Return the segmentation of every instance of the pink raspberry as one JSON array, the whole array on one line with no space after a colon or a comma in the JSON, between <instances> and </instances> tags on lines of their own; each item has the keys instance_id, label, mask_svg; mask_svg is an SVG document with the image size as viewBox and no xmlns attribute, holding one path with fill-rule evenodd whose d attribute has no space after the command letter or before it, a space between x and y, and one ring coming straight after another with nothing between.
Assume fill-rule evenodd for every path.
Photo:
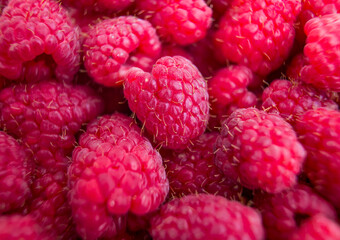
<instances>
[{"instance_id":1,"label":"pink raspberry","mask_svg":"<svg viewBox=\"0 0 340 240\"><path fill-rule=\"evenodd\" d=\"M190 148L181 151L165 150L161 153L169 181L170 187L170 198L179 197L196 193L206 193L223 196L229 199L235 199L240 200L240 197L242 190L241 186L234 181L232 181L217 168L214 163L214 145L218 135L215 131L214 133L207 133L200 136L193 144Z\"/></svg>"},{"instance_id":2,"label":"pink raspberry","mask_svg":"<svg viewBox=\"0 0 340 240\"><path fill-rule=\"evenodd\" d=\"M274 195L266 194L259 194L255 195L255 204L261 211L264 227L265 225L266 235L269 240L284 240L288 239L298 230L301 223L308 220L315 215L320 214L332 219L336 220L336 212L332 205L321 197L309 187L302 185L298 185L294 188Z\"/></svg>"},{"instance_id":3,"label":"pink raspberry","mask_svg":"<svg viewBox=\"0 0 340 240\"><path fill-rule=\"evenodd\" d=\"M279 68L288 56L294 42L295 32L293 24L301 9L301 0L289 0L285 1L277 0L266 0L254 1L234 0L219 23L218 29L215 35L215 43L217 51L221 51L221 55L227 60L249 67L254 72L262 76L266 76L271 72Z\"/></svg>"},{"instance_id":4,"label":"pink raspberry","mask_svg":"<svg viewBox=\"0 0 340 240\"><path fill-rule=\"evenodd\" d=\"M70 208L67 203L67 181L66 170L70 161L67 156L71 153L76 142L75 138L75 134L79 131L83 124L93 119L101 112L102 106L102 101L91 89L81 86L72 86L54 82L41 82L36 84L17 85L3 89L0 93L0 127L9 133L21 139L22 142L33 155L36 166L33 176L33 183L31 189L33 198L26 207L26 211L31 213L50 235L51 238L56 236L66 239L72 235L71 218Z\"/></svg>"},{"instance_id":5,"label":"pink raspberry","mask_svg":"<svg viewBox=\"0 0 340 240\"><path fill-rule=\"evenodd\" d=\"M290 239L291 240L331 240L340 239L340 225L335 222L320 214L321 215L316 215L310 218L309 220L302 224L300 228L293 235Z\"/></svg>"},{"instance_id":6,"label":"pink raspberry","mask_svg":"<svg viewBox=\"0 0 340 240\"><path fill-rule=\"evenodd\" d=\"M300 14L298 15L298 19L297 19L299 24L297 30L297 39L300 43L304 43L306 39L306 36L304 32L304 27L307 22L311 19L316 17L320 17L327 14L338 13L340 13L340 2L337 0L301 0L302 5Z\"/></svg>"},{"instance_id":7,"label":"pink raspberry","mask_svg":"<svg viewBox=\"0 0 340 240\"><path fill-rule=\"evenodd\" d=\"M94 121L87 126L87 131L79 137L79 146L73 152L72 157L73 161L69 169L69 185L70 189L69 198L78 233L85 239L95 239L103 237L111 238L118 234L124 222L125 215L129 212L139 215L145 214L156 209L164 200L168 192L169 187L161 157L153 148L149 141L140 135L141 131L131 118L117 113L110 116L106 115Z\"/></svg>"},{"instance_id":8,"label":"pink raspberry","mask_svg":"<svg viewBox=\"0 0 340 240\"><path fill-rule=\"evenodd\" d=\"M224 14L225 13L232 2L234 0L205 0L208 4L209 2L213 11L213 15L215 20L219 20Z\"/></svg>"},{"instance_id":9,"label":"pink raspberry","mask_svg":"<svg viewBox=\"0 0 340 240\"><path fill-rule=\"evenodd\" d=\"M4 215L0 217L0 239L13 240L25 239L30 240L47 240L48 238L44 235L43 231L37 222L29 215L25 216L15 215Z\"/></svg>"},{"instance_id":10,"label":"pink raspberry","mask_svg":"<svg viewBox=\"0 0 340 240\"><path fill-rule=\"evenodd\" d=\"M175 199L167 203L161 207L159 214L154 217L151 221L151 234L153 238L158 240L187 239L213 239L217 240L234 239L264 239L264 232L260 215L253 209L235 201L230 201L220 196L204 194L199 194L195 195L189 195L179 199Z\"/></svg>"},{"instance_id":11,"label":"pink raspberry","mask_svg":"<svg viewBox=\"0 0 340 240\"><path fill-rule=\"evenodd\" d=\"M292 81L297 81L301 80L301 71L303 67L307 64L308 64L308 58L301 53L296 55L295 55L288 65L286 71L287 78L291 80Z\"/></svg>"},{"instance_id":12,"label":"pink raspberry","mask_svg":"<svg viewBox=\"0 0 340 240\"><path fill-rule=\"evenodd\" d=\"M154 66L151 73L145 72L138 68L134 68L129 71L125 84L124 94L128 101L130 109L135 112L139 120L141 120L146 129L151 133L158 142L168 148L175 149L183 149L187 147L190 141L200 136L205 131L209 116L209 109L207 85L203 77L194 65L188 60L180 56L163 57L158 60Z\"/></svg>"},{"instance_id":13,"label":"pink raspberry","mask_svg":"<svg viewBox=\"0 0 340 240\"><path fill-rule=\"evenodd\" d=\"M325 15L319 18L314 18L307 22L305 26L305 32L307 36L306 44L304 48L304 53L308 59L309 63L302 68L301 73L301 79L307 83L309 83L321 89L336 91L340 91L340 70L338 66L340 65L340 55L339 51L335 51L340 47L340 36L338 30L340 27L340 13L336 14L331 14Z\"/></svg>"},{"instance_id":14,"label":"pink raspberry","mask_svg":"<svg viewBox=\"0 0 340 240\"><path fill-rule=\"evenodd\" d=\"M276 193L293 186L296 182L298 173L300 172L306 153L302 146L298 141L297 137L292 127L279 116L275 114L270 114L254 108L239 109L232 113L222 124L221 133L216 142L216 147L218 150L215 157L215 163L226 175L239 180L243 186L253 189L259 188L271 193Z\"/></svg>"},{"instance_id":15,"label":"pink raspberry","mask_svg":"<svg viewBox=\"0 0 340 240\"><path fill-rule=\"evenodd\" d=\"M340 209L340 191L338 191L340 187L340 145L338 144L340 136L340 130L339 126L340 122L340 111L322 108L317 108L319 109L310 110L306 112L297 120L295 128L305 149L307 150L307 159L304 166L304 170L316 190L329 200L336 207Z\"/></svg>"},{"instance_id":16,"label":"pink raspberry","mask_svg":"<svg viewBox=\"0 0 340 240\"><path fill-rule=\"evenodd\" d=\"M74 7L86 10L86 11L107 12L116 12L124 9L130 5L135 1L133 0L63 0L62 2L68 5L74 6Z\"/></svg>"},{"instance_id":17,"label":"pink raspberry","mask_svg":"<svg viewBox=\"0 0 340 240\"><path fill-rule=\"evenodd\" d=\"M211 15L212 17L212 11L203 0L161 0L157 1L151 0L137 0L137 9L141 12L143 17L151 22L154 27L156 28L160 37L166 41L182 45L188 45L204 38L212 22Z\"/></svg>"},{"instance_id":18,"label":"pink raspberry","mask_svg":"<svg viewBox=\"0 0 340 240\"><path fill-rule=\"evenodd\" d=\"M262 100L262 107L266 112L271 113L279 114L288 122L294 125L297 118L301 115L308 110L323 107L336 110L338 106L335 102L331 100L327 93L320 91L312 86L299 81L275 80L263 91Z\"/></svg>"},{"instance_id":19,"label":"pink raspberry","mask_svg":"<svg viewBox=\"0 0 340 240\"><path fill-rule=\"evenodd\" d=\"M83 44L84 50L84 63L89 75L97 82L106 86L115 86L122 85L127 71L131 66L139 67L146 71L151 70L152 65L161 53L161 45L154 29L149 22L132 16L123 16L118 18L108 19L97 24L90 29Z\"/></svg>"},{"instance_id":20,"label":"pink raspberry","mask_svg":"<svg viewBox=\"0 0 340 240\"><path fill-rule=\"evenodd\" d=\"M23 147L12 137L8 135L4 132L0 131L0 200L0 214L22 207L23 207L26 201L31 195L30 191L29 186L31 182L31 174L32 168L30 160L25 152Z\"/></svg>"},{"instance_id":21,"label":"pink raspberry","mask_svg":"<svg viewBox=\"0 0 340 240\"><path fill-rule=\"evenodd\" d=\"M62 8L58 2L50 0L41 1L29 0L10 0L8 4L0 18L0 74L9 79L16 80L23 80L29 82L45 80L51 75L55 76L58 80L66 82L71 82L75 74L79 69L80 55L79 29L72 24L66 11ZM42 69L39 67L43 65Z\"/></svg>"}]
</instances>

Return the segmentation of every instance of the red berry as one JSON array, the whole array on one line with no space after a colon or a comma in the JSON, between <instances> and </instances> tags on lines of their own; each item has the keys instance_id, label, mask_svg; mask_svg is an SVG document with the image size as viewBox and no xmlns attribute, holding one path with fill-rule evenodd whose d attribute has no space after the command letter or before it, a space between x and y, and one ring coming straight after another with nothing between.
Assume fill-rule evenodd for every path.
<instances>
[{"instance_id":1,"label":"red berry","mask_svg":"<svg viewBox=\"0 0 340 240\"><path fill-rule=\"evenodd\" d=\"M168 192L168 183L160 155L153 148L149 141L140 135L141 131L132 119L117 113L110 116L103 116L89 124L85 133L80 136L79 145L73 152L72 157L73 161L69 169L69 185L70 189L69 198L78 233L82 237L86 239L96 239L102 237L111 238L118 234L124 222L125 215L129 212L140 215L153 211L163 202Z\"/></svg>"},{"instance_id":2,"label":"red berry","mask_svg":"<svg viewBox=\"0 0 340 240\"><path fill-rule=\"evenodd\" d=\"M53 75L60 81L71 82L74 76L79 69L80 55L79 28L72 24L68 15L64 8L57 2L52 0L37 1L33 0L11 0L8 4L0 18L0 74L9 79L16 80L20 79L28 82L39 81L47 79Z\"/></svg>"},{"instance_id":3,"label":"red berry","mask_svg":"<svg viewBox=\"0 0 340 240\"><path fill-rule=\"evenodd\" d=\"M216 142L217 153L215 159L216 164L227 176L231 176L235 180L239 179L243 186L253 189L259 188L271 193L276 193L293 186L296 182L298 173L300 172L306 153L301 144L298 142L297 137L292 127L279 116L275 114L270 114L254 108L239 109L232 113L222 124L221 133Z\"/></svg>"},{"instance_id":4,"label":"red berry","mask_svg":"<svg viewBox=\"0 0 340 240\"><path fill-rule=\"evenodd\" d=\"M128 101L130 108L143 123L148 132L152 134L156 140L166 147L173 149L185 149L190 143L190 141L200 136L205 130L209 116L209 109L207 85L203 77L194 65L188 60L180 56L173 57L163 57L159 59L153 67L152 72L148 73L136 68L131 69L128 74L125 84L124 94Z\"/></svg>"},{"instance_id":5,"label":"red berry","mask_svg":"<svg viewBox=\"0 0 340 240\"><path fill-rule=\"evenodd\" d=\"M149 22L132 16L123 16L117 18L107 19L95 25L88 32L83 44L84 50L84 63L89 75L97 82L106 86L115 86L122 85L127 71L132 66L139 67L146 71L150 71L155 59L160 55L161 47L156 31Z\"/></svg>"},{"instance_id":6,"label":"red berry","mask_svg":"<svg viewBox=\"0 0 340 240\"><path fill-rule=\"evenodd\" d=\"M264 239L264 233L260 215L253 209L235 201L230 201L220 196L204 194L198 194L196 195L189 195L179 199L175 199L167 203L161 207L159 214L154 217L151 221L151 234L153 238L157 240L188 239L196 240L201 239L231 240L232 239Z\"/></svg>"}]
</instances>

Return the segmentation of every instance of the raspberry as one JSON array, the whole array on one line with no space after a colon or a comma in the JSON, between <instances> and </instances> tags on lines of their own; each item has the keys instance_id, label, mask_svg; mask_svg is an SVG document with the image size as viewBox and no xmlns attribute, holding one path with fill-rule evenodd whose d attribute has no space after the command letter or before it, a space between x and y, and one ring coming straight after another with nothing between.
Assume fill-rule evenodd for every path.
<instances>
[{"instance_id":1,"label":"raspberry","mask_svg":"<svg viewBox=\"0 0 340 240\"><path fill-rule=\"evenodd\" d=\"M288 56L294 42L295 32L293 24L301 9L301 4L300 0L289 0L285 1L277 0L268 0L252 1L234 0L220 21L218 29L215 35L215 43L217 51L221 51L221 55L227 60L249 67L254 72L262 76L266 76L271 72L279 68Z\"/></svg>"},{"instance_id":2,"label":"raspberry","mask_svg":"<svg viewBox=\"0 0 340 240\"><path fill-rule=\"evenodd\" d=\"M151 220L151 234L154 239L162 240L181 239L214 239L218 240L227 239L264 239L264 233L260 215L253 209L235 201L230 201L222 197L218 196L203 194L189 195L179 199L175 199L161 207L160 213Z\"/></svg>"},{"instance_id":3,"label":"raspberry","mask_svg":"<svg viewBox=\"0 0 340 240\"><path fill-rule=\"evenodd\" d=\"M89 124L85 133L80 136L79 145L73 152L72 157L73 161L69 169L69 184L70 190L69 197L78 233L85 239L95 239L103 237L111 238L118 234L126 214L130 212L135 214L142 215L154 210L163 202L168 192L168 183L159 153L155 151L149 141L140 135L141 131L132 119L117 113L110 116L106 115Z\"/></svg>"},{"instance_id":4,"label":"raspberry","mask_svg":"<svg viewBox=\"0 0 340 240\"><path fill-rule=\"evenodd\" d=\"M206 0L207 3L210 3L211 7L213 10L213 15L215 20L219 20L224 14L227 10L233 0Z\"/></svg>"},{"instance_id":5,"label":"raspberry","mask_svg":"<svg viewBox=\"0 0 340 240\"><path fill-rule=\"evenodd\" d=\"M161 153L169 181L170 187L170 198L183 196L195 193L207 193L224 196L229 199L235 199L240 200L240 196L242 189L240 185L233 181L231 181L215 166L213 150L218 135L215 131L214 133L207 133L200 136L189 149L179 151L165 150Z\"/></svg>"},{"instance_id":6,"label":"raspberry","mask_svg":"<svg viewBox=\"0 0 340 240\"><path fill-rule=\"evenodd\" d=\"M142 16L146 19L148 19L157 30L160 37L166 41L182 45L188 45L204 38L208 29L211 25L212 19L211 20L212 11L203 0L161 0L157 1L151 0L141 0L137 2L137 8L142 12Z\"/></svg>"},{"instance_id":7,"label":"raspberry","mask_svg":"<svg viewBox=\"0 0 340 240\"><path fill-rule=\"evenodd\" d=\"M65 10L56 1L48 0L41 1L29 0L11 0L8 4L0 18L0 74L9 79L16 80L20 79L29 82L45 80L51 74L61 81L67 82L71 82L75 73L79 70L80 54L79 29L72 24ZM41 70L39 64L45 65ZM40 61L45 61L45 64Z\"/></svg>"},{"instance_id":8,"label":"raspberry","mask_svg":"<svg viewBox=\"0 0 340 240\"><path fill-rule=\"evenodd\" d=\"M63 0L63 3L65 3L73 6L79 9L79 8L83 9L87 11L106 12L113 12L123 10L134 2L134 0L83 0L78 1L74 0Z\"/></svg>"},{"instance_id":9,"label":"raspberry","mask_svg":"<svg viewBox=\"0 0 340 240\"><path fill-rule=\"evenodd\" d=\"M319 17L328 14L336 13L340 13L340 2L337 0L302 0L301 3L302 5L300 14L298 16L299 27L296 29L297 35L297 39L300 43L304 43L306 39L306 35L305 35L303 30L305 25L308 21L309 20L315 17Z\"/></svg>"},{"instance_id":10,"label":"raspberry","mask_svg":"<svg viewBox=\"0 0 340 240\"><path fill-rule=\"evenodd\" d=\"M28 158L24 151L23 147L12 137L3 132L0 131L0 199L0 214L9 211L19 208L24 206L26 200L30 197L31 193L29 188L30 182L30 173L32 169L31 163Z\"/></svg>"},{"instance_id":11,"label":"raspberry","mask_svg":"<svg viewBox=\"0 0 340 240\"><path fill-rule=\"evenodd\" d=\"M327 218L320 214L321 215L316 215L311 218L303 224L302 225L293 235L290 239L293 240L317 240L321 239L326 240L331 240L340 239L340 226L335 222Z\"/></svg>"},{"instance_id":12,"label":"raspberry","mask_svg":"<svg viewBox=\"0 0 340 240\"><path fill-rule=\"evenodd\" d=\"M269 240L273 239L280 240L290 239L293 233L299 229L299 225L314 215L321 214L332 219L336 219L336 212L332 205L317 194L309 187L302 185L298 185L294 188L274 195L266 194L261 194L255 195L255 204L261 211L264 227L265 225L266 235Z\"/></svg>"},{"instance_id":13,"label":"raspberry","mask_svg":"<svg viewBox=\"0 0 340 240\"><path fill-rule=\"evenodd\" d=\"M4 129L10 134L20 138L29 151L34 154L34 160L37 165L33 175L33 183L31 189L33 198L26 207L26 211L31 213L51 236L56 236L67 239L72 232L70 207L68 206L66 197L68 189L66 188L67 182L66 170L69 164L69 160L67 156L73 150L75 142L75 135L80 129L82 124L93 119L101 112L102 102L89 88L80 86L75 87L54 82L41 82L36 84L17 85L3 89L0 93L0 127Z\"/></svg>"},{"instance_id":14,"label":"raspberry","mask_svg":"<svg viewBox=\"0 0 340 240\"><path fill-rule=\"evenodd\" d=\"M338 144L340 136L340 130L339 126L340 122L340 112L334 110L319 108L318 109L310 110L306 112L297 120L295 128L305 149L307 150L307 159L304 166L304 170L316 190L329 200L335 207L340 208L340 193L338 190L340 186L340 145Z\"/></svg>"},{"instance_id":15,"label":"raspberry","mask_svg":"<svg viewBox=\"0 0 340 240\"><path fill-rule=\"evenodd\" d=\"M275 114L270 114L254 108L239 109L232 113L222 124L221 133L216 142L217 152L215 158L215 163L226 175L231 176L234 180L239 179L243 186L253 189L259 188L271 193L276 193L293 186L296 182L296 177L302 166L306 153L302 146L298 141L295 133L291 126L279 116Z\"/></svg>"},{"instance_id":16,"label":"raspberry","mask_svg":"<svg viewBox=\"0 0 340 240\"><path fill-rule=\"evenodd\" d=\"M308 59L302 54L298 54L296 55L295 55L287 67L286 74L288 79L289 79L292 81L297 81L301 80L301 71L304 65L308 64Z\"/></svg>"},{"instance_id":17,"label":"raspberry","mask_svg":"<svg viewBox=\"0 0 340 240\"><path fill-rule=\"evenodd\" d=\"M146 71L150 70L155 59L160 55L161 47L156 31L149 22L132 16L123 16L118 18L108 19L97 24L87 33L87 37L84 41L84 64L89 74L97 82L106 86L115 86L122 85L127 70L132 66L139 67Z\"/></svg>"},{"instance_id":18,"label":"raspberry","mask_svg":"<svg viewBox=\"0 0 340 240\"><path fill-rule=\"evenodd\" d=\"M209 108L207 86L205 80L195 66L188 60L180 56L162 57L157 61L152 70L151 74L136 68L131 69L128 74L125 83L124 94L128 101L129 106L132 111L136 113L138 119L142 121L146 128L154 137L161 144L168 148L175 149L183 149L187 147L190 141L200 136L205 131L209 115Z\"/></svg>"},{"instance_id":19,"label":"raspberry","mask_svg":"<svg viewBox=\"0 0 340 240\"><path fill-rule=\"evenodd\" d=\"M275 80L263 91L262 100L262 108L267 112L272 113L279 114L288 122L294 125L296 119L302 114L308 110L323 107L336 110L338 106L335 102L330 99L325 92L317 90L313 86L299 82L293 82L285 80Z\"/></svg>"},{"instance_id":20,"label":"raspberry","mask_svg":"<svg viewBox=\"0 0 340 240\"><path fill-rule=\"evenodd\" d=\"M13 240L23 239L36 240L46 240L48 239L43 233L42 229L32 217L28 215L27 216L13 215L2 215L4 216L0 216L0 239Z\"/></svg>"},{"instance_id":21,"label":"raspberry","mask_svg":"<svg viewBox=\"0 0 340 240\"><path fill-rule=\"evenodd\" d=\"M333 51L340 47L340 37L338 30L340 27L340 13L338 14L329 14L318 18L314 18L307 22L305 26L305 32L307 36L306 44L304 48L304 53L308 59L309 63L304 66L301 71L301 78L304 82L309 83L321 89L336 91L340 91L340 71L338 67L340 64L340 56L339 51Z\"/></svg>"}]
</instances>

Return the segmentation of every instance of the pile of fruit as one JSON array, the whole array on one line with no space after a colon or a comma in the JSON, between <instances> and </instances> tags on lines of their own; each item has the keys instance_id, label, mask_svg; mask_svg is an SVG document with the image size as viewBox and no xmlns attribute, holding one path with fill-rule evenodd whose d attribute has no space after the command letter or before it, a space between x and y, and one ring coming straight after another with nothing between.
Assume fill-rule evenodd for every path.
<instances>
[{"instance_id":1,"label":"pile of fruit","mask_svg":"<svg viewBox=\"0 0 340 240\"><path fill-rule=\"evenodd\" d=\"M0 239L9 240L81 239L162 240L196 239L239 240L340 240L340 119L339 105L340 79L340 0L52 0L0 0Z\"/></svg>"}]
</instances>

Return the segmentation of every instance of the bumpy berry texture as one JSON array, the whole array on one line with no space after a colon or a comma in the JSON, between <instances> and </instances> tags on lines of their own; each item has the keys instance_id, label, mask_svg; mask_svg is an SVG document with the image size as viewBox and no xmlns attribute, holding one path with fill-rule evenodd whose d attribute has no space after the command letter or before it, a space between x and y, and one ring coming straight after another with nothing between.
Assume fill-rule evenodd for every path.
<instances>
[{"instance_id":1,"label":"bumpy berry texture","mask_svg":"<svg viewBox=\"0 0 340 240\"><path fill-rule=\"evenodd\" d=\"M220 171L214 164L214 146L218 133L214 132L215 133L205 133L198 138L189 149L181 150L183 151L167 150L161 151L161 153L169 181L170 187L170 198L179 197L196 193L206 193L223 196L230 199L240 200L240 197L242 190L241 186L235 181L231 180Z\"/></svg>"},{"instance_id":2,"label":"bumpy berry texture","mask_svg":"<svg viewBox=\"0 0 340 240\"><path fill-rule=\"evenodd\" d=\"M298 22L298 27L296 28L297 34L297 39L300 43L304 43L306 39L306 36L304 32L304 27L307 22L311 19L316 17L320 17L327 14L338 13L340 13L340 2L337 0L302 0L301 3L301 11L299 15L297 20Z\"/></svg>"},{"instance_id":3,"label":"bumpy berry texture","mask_svg":"<svg viewBox=\"0 0 340 240\"><path fill-rule=\"evenodd\" d=\"M260 215L253 209L235 201L231 201L219 196L204 194L198 194L196 195L189 195L182 198L172 200L161 207L160 212L151 221L151 234L154 240L190 239L214 239L218 240L227 239L264 239L264 232Z\"/></svg>"},{"instance_id":4,"label":"bumpy berry texture","mask_svg":"<svg viewBox=\"0 0 340 240\"><path fill-rule=\"evenodd\" d=\"M319 214L334 220L336 219L336 212L332 205L320 196L310 188L304 185L298 185L294 188L274 195L266 194L261 194L255 195L255 206L260 209L266 233L266 237L270 240L284 240L288 239L298 230L300 225L305 221L307 221L312 217Z\"/></svg>"},{"instance_id":5,"label":"bumpy berry texture","mask_svg":"<svg viewBox=\"0 0 340 240\"><path fill-rule=\"evenodd\" d=\"M31 172L32 168L30 160L25 152L23 147L12 137L8 135L4 132L0 131L0 200L0 214L8 211L23 207L27 199L31 194L29 186L31 182Z\"/></svg>"},{"instance_id":6,"label":"bumpy berry texture","mask_svg":"<svg viewBox=\"0 0 340 240\"><path fill-rule=\"evenodd\" d=\"M302 146L298 141L296 134L290 125L282 118L275 114L270 114L254 108L239 109L232 113L229 118L222 122L221 135L217 138L216 145L217 152L215 158L215 163L226 175L230 175L234 179L238 179L246 187L253 189L259 188L271 193L276 193L293 186L296 182L298 173L300 172L306 153Z\"/></svg>"},{"instance_id":7,"label":"bumpy berry texture","mask_svg":"<svg viewBox=\"0 0 340 240\"><path fill-rule=\"evenodd\" d=\"M340 70L338 66L340 65L340 52L334 50L340 48L340 37L338 29L340 28L340 13L336 14L329 14L318 18L314 18L307 22L305 26L305 32L307 36L306 44L304 48L304 54L308 59L309 63L304 66L301 71L301 78L304 82L309 83L321 89L336 91L340 91Z\"/></svg>"},{"instance_id":8,"label":"bumpy berry texture","mask_svg":"<svg viewBox=\"0 0 340 240\"><path fill-rule=\"evenodd\" d=\"M162 0L158 1L150 0L137 0L137 7L140 11L143 17L152 23L152 24L157 30L160 37L166 41L182 45L188 45L204 38L208 29L211 24L212 9L208 7L206 3L202 0Z\"/></svg>"},{"instance_id":9,"label":"bumpy berry texture","mask_svg":"<svg viewBox=\"0 0 340 240\"><path fill-rule=\"evenodd\" d=\"M291 240L331 240L340 239L340 228L339 224L320 214L321 215L316 215L311 218L303 224L301 226L293 235L290 239Z\"/></svg>"},{"instance_id":10,"label":"bumpy berry texture","mask_svg":"<svg viewBox=\"0 0 340 240\"><path fill-rule=\"evenodd\" d=\"M69 169L69 185L70 189L69 198L78 233L85 239L96 239L102 237L112 238L119 233L125 215L129 212L140 215L153 211L163 202L168 192L169 187L161 157L146 138L141 136L141 129L134 123L132 119L124 115L117 113L110 116L106 115L89 124L85 133L80 136L79 145L73 152L72 157L73 161Z\"/></svg>"},{"instance_id":11,"label":"bumpy berry texture","mask_svg":"<svg viewBox=\"0 0 340 240\"><path fill-rule=\"evenodd\" d=\"M102 111L102 101L90 88L79 86L72 86L54 82L42 82L35 84L17 85L3 89L0 93L0 127L12 135L20 139L29 151L33 155L36 167L33 173L33 183L31 189L33 197L25 208L25 211L31 213L49 234L51 238L56 236L67 239L72 235L71 218L71 210L67 203L67 179L66 170L69 164L70 160L68 156L74 148L75 141L75 134L79 131L83 124L95 118Z\"/></svg>"},{"instance_id":12,"label":"bumpy berry texture","mask_svg":"<svg viewBox=\"0 0 340 240\"><path fill-rule=\"evenodd\" d=\"M200 136L205 131L209 116L209 107L207 85L203 77L194 65L188 60L180 56L163 57L158 60L154 66L151 73L145 72L143 70L136 68L131 69L128 73L124 88L124 94L128 101L130 109L135 112L138 118L143 124L148 132L151 133L156 140L165 147L173 149L185 149L190 143L190 141Z\"/></svg>"},{"instance_id":13,"label":"bumpy berry texture","mask_svg":"<svg viewBox=\"0 0 340 240\"><path fill-rule=\"evenodd\" d=\"M4 215L0 217L0 239L13 240L17 240L21 239L28 240L45 240L49 239L44 234L42 229L36 221L29 215L25 216L17 215Z\"/></svg>"},{"instance_id":14,"label":"bumpy berry texture","mask_svg":"<svg viewBox=\"0 0 340 240\"><path fill-rule=\"evenodd\" d=\"M73 6L79 9L79 8L83 9L87 11L106 12L110 12L119 11L124 9L134 2L134 0L82 0L78 1L74 0L62 0L63 3Z\"/></svg>"},{"instance_id":15,"label":"bumpy berry texture","mask_svg":"<svg viewBox=\"0 0 340 240\"><path fill-rule=\"evenodd\" d=\"M246 1L240 0L234 0L219 23L218 29L215 35L215 39L216 51L220 51L224 59L249 67L254 72L262 76L266 75L280 67L289 54L293 44L295 35L294 22L301 9L301 2L298 0L290 0L286 1L276 0Z\"/></svg>"},{"instance_id":16,"label":"bumpy berry texture","mask_svg":"<svg viewBox=\"0 0 340 240\"><path fill-rule=\"evenodd\" d=\"M301 53L294 56L288 65L286 71L286 75L289 80L293 81L297 81L301 80L301 71L304 65L305 65L308 63L308 59Z\"/></svg>"},{"instance_id":17,"label":"bumpy berry texture","mask_svg":"<svg viewBox=\"0 0 340 240\"><path fill-rule=\"evenodd\" d=\"M326 93L313 87L312 85L306 84L302 82L297 81L279 80L275 80L263 91L262 100L262 107L266 112L271 113L279 114L287 121L292 124L294 124L297 118L305 112L311 109L315 109L320 107L324 107L335 110L338 109L338 105L328 97Z\"/></svg>"},{"instance_id":18,"label":"bumpy berry texture","mask_svg":"<svg viewBox=\"0 0 340 240\"><path fill-rule=\"evenodd\" d=\"M230 66L220 69L212 78L208 80L208 85L209 97L211 109L211 120L209 123L210 128L219 127L222 120L228 116L235 110L239 107L247 108L248 107L254 107L256 104L256 96L252 93L247 90L249 83L253 81L254 77L250 69L244 66L234 65L230 65Z\"/></svg>"},{"instance_id":19,"label":"bumpy berry texture","mask_svg":"<svg viewBox=\"0 0 340 240\"><path fill-rule=\"evenodd\" d=\"M152 65L160 54L161 50L161 45L155 30L149 22L132 16L123 16L118 18L108 19L97 24L90 29L83 44L84 52L84 63L89 75L97 82L106 86L115 86L122 85L127 71L132 66L138 67L146 71L151 70Z\"/></svg>"},{"instance_id":20,"label":"bumpy berry texture","mask_svg":"<svg viewBox=\"0 0 340 240\"><path fill-rule=\"evenodd\" d=\"M9 79L16 80L23 80L29 82L45 80L51 74L61 81L66 82L71 82L75 73L79 70L80 54L79 29L71 23L67 13L58 2L50 0L37 1L33 0L11 0L3 11L0 20L0 74ZM43 69L41 70L37 63L36 58L46 59Z\"/></svg>"},{"instance_id":21,"label":"bumpy berry texture","mask_svg":"<svg viewBox=\"0 0 340 240\"><path fill-rule=\"evenodd\" d=\"M316 190L324 196L338 208L340 208L340 192L338 191L340 187L340 145L338 144L340 136L340 130L339 126L340 122L340 112L338 111L321 108L313 110L310 110L304 113L296 122L296 130L304 147L307 151L307 159L304 166L304 170Z\"/></svg>"}]
</instances>

